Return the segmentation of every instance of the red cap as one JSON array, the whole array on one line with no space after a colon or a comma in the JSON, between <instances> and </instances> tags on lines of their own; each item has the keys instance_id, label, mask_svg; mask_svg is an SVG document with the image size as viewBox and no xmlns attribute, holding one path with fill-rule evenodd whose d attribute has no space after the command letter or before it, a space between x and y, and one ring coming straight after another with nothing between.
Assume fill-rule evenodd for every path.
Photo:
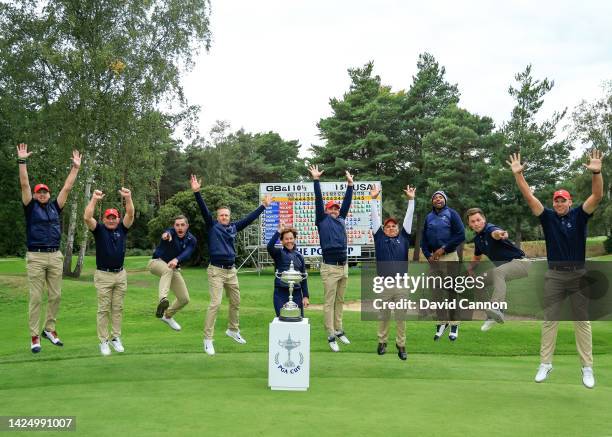
<instances>
[{"instance_id":1,"label":"red cap","mask_svg":"<svg viewBox=\"0 0 612 437\"><path fill-rule=\"evenodd\" d=\"M118 218L120 217L120 215L117 209L113 208L108 208L110 209L106 209L104 213L104 218L106 218L111 215L113 215Z\"/></svg>"},{"instance_id":2,"label":"red cap","mask_svg":"<svg viewBox=\"0 0 612 437\"><path fill-rule=\"evenodd\" d=\"M325 206L325 209L329 209L333 207L340 208L340 206L338 202L333 200L331 200L327 202Z\"/></svg>"},{"instance_id":3,"label":"red cap","mask_svg":"<svg viewBox=\"0 0 612 437\"><path fill-rule=\"evenodd\" d=\"M385 226L390 222L392 222L396 224L397 226L398 222L395 218L391 217L389 217L384 221L383 226Z\"/></svg>"},{"instance_id":4,"label":"red cap","mask_svg":"<svg viewBox=\"0 0 612 437\"><path fill-rule=\"evenodd\" d=\"M36 193L40 190L43 189L49 192L51 192L50 191L47 185L40 183L42 184L37 184L34 188L34 193Z\"/></svg>"},{"instance_id":5,"label":"red cap","mask_svg":"<svg viewBox=\"0 0 612 437\"><path fill-rule=\"evenodd\" d=\"M569 192L565 190L561 189L554 192L553 199L554 200L559 197L561 197L567 200L571 200L571 196Z\"/></svg>"}]
</instances>

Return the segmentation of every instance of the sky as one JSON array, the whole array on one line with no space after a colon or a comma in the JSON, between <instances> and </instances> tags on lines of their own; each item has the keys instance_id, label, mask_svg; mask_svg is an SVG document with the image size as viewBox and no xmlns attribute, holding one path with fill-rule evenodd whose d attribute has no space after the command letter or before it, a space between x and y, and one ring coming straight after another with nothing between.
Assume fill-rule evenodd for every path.
<instances>
[{"instance_id":1,"label":"sky","mask_svg":"<svg viewBox=\"0 0 612 437\"><path fill-rule=\"evenodd\" d=\"M474 113L491 116L498 126L509 118L514 103L507 91L515 75L531 63L534 77L554 80L555 86L545 99L542 118L566 107L571 109L584 99L593 100L601 96L603 81L612 79L612 38L610 34L612 1L438 1L422 2L383 0L378 1L344 0L212 0L211 28L213 41L210 51L196 55L194 68L185 75L183 83L189 103L201 105L199 130L206 135L216 120L229 121L233 131L242 128L250 132L276 131L286 140L298 140L302 146L301 155L307 157L310 144L322 144L316 125L320 119L331 115L329 98L342 96L351 84L346 69L362 66L371 60L383 83L396 91L410 88L419 53L430 52L446 70L448 82L457 83L461 94L460 106Z\"/></svg>"}]
</instances>

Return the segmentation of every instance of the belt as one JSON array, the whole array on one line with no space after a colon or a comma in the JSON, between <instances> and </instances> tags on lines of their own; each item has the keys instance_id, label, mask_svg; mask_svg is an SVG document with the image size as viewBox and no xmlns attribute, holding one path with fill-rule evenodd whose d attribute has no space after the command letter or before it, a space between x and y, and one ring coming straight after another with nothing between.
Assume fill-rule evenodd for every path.
<instances>
[{"instance_id":1,"label":"belt","mask_svg":"<svg viewBox=\"0 0 612 437\"><path fill-rule=\"evenodd\" d=\"M218 268L231 270L232 269L235 267L235 264L229 265L216 264L210 263L210 265L211 265Z\"/></svg>"},{"instance_id":2,"label":"belt","mask_svg":"<svg viewBox=\"0 0 612 437\"><path fill-rule=\"evenodd\" d=\"M568 265L566 266L549 266L549 269L557 271L561 271L570 272L578 270L584 269L584 265Z\"/></svg>"},{"instance_id":3,"label":"belt","mask_svg":"<svg viewBox=\"0 0 612 437\"><path fill-rule=\"evenodd\" d=\"M121 268L100 268L96 269L98 270L106 272L118 273L122 271L123 271L123 267L119 267Z\"/></svg>"},{"instance_id":4,"label":"belt","mask_svg":"<svg viewBox=\"0 0 612 437\"><path fill-rule=\"evenodd\" d=\"M59 248L55 247L40 247L36 248L28 248L28 251L33 252L55 252L59 250Z\"/></svg>"},{"instance_id":5,"label":"belt","mask_svg":"<svg viewBox=\"0 0 612 437\"><path fill-rule=\"evenodd\" d=\"M347 261L345 259L344 261L330 262L325 262L324 260L324 264L326 264L338 266L342 266L346 265Z\"/></svg>"}]
</instances>

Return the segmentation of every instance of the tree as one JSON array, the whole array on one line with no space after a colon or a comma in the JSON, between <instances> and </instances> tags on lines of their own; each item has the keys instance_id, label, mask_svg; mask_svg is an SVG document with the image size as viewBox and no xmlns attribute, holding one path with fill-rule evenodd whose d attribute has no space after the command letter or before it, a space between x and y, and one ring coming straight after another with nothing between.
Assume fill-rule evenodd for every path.
<instances>
[{"instance_id":1,"label":"tree","mask_svg":"<svg viewBox=\"0 0 612 437\"><path fill-rule=\"evenodd\" d=\"M382 85L380 76L373 74L374 64L370 61L361 68L348 69L348 73L351 80L349 91L345 93L341 99L331 98L332 115L319 121L318 126L321 138L325 140L325 146L313 146L313 157L312 162L323 166L326 176L331 177L342 178L346 169L356 174L359 179L380 179L383 184L393 180L398 171L400 126L399 114L402 95L391 91L391 87Z\"/></svg>"},{"instance_id":2,"label":"tree","mask_svg":"<svg viewBox=\"0 0 612 437\"><path fill-rule=\"evenodd\" d=\"M139 0L128 2L116 0L92 0L82 1L54 0L43 2L16 0L12 3L0 5L0 87L16 101L27 117L14 126L12 142L26 140L44 161L37 164L50 170L42 173L53 179L63 172L62 164L69 150L74 147L81 149L85 156L84 166L67 208L69 222L67 235L65 273L71 274L71 257L77 230L85 236L80 238L82 255L87 241L81 218L85 197L92 184L114 190L120 184L144 182L141 192L145 194L150 186L157 186L163 156L172 145L170 133L176 123L192 121L196 108L188 106L180 83L182 67L189 68L200 46L208 49L210 43L209 20L209 3L205 0L188 0L181 2L170 0ZM161 106L170 107L174 103L178 103L178 113L159 112ZM146 208L150 202L144 196L134 199L141 208ZM83 261L80 256L74 274L78 276ZM138 173L139 180L134 179L132 173Z\"/></svg>"},{"instance_id":3,"label":"tree","mask_svg":"<svg viewBox=\"0 0 612 437\"><path fill-rule=\"evenodd\" d=\"M492 218L499 217L502 223L506 223L516 242L520 244L525 234L532 236L537 223L515 184L513 175L505 163L511 153L520 152L522 159L527 165L525 174L528 182L539 198L544 202L551 197L561 179L561 175L569 168L571 147L566 140L556 140L556 127L567 111L554 112L550 119L538 123L537 119L546 94L553 88L554 82L547 79L537 80L532 77L530 64L523 71L515 75L516 85L509 87L509 94L515 99L516 104L512 111L510 120L502 126L501 131L505 138L505 143L498 148L490 163L489 176L486 181L498 204L503 204L503 210L493 211Z\"/></svg>"},{"instance_id":4,"label":"tree","mask_svg":"<svg viewBox=\"0 0 612 437\"><path fill-rule=\"evenodd\" d=\"M571 123L568 141L577 142L583 146L596 148L604 153L602 172L604 183L604 197L589 225L589 231L596 235L612 235L612 81L608 81L602 85L603 96L593 102L582 101L574 110L571 115ZM584 158L576 161L572 168L573 172L568 183L572 182L575 192L575 197L579 199L586 199L591 193L591 175L583 169L582 165Z\"/></svg>"},{"instance_id":5,"label":"tree","mask_svg":"<svg viewBox=\"0 0 612 437\"><path fill-rule=\"evenodd\" d=\"M413 258L416 262L419 258L420 239L425 216L422 212L430 210L431 206L429 196L433 190L441 189L441 186L431 186L428 180L432 175L426 166L428 158L436 153L435 150L427 150L423 141L426 136L434 130L434 121L446 111L449 106L458 104L460 95L457 85L449 83L446 79L446 71L430 53L424 53L419 55L417 63L417 73L413 76L411 86L403 98L400 118L401 122L400 156L404 157L397 180L401 186L409 184L417 187L417 193L415 215L416 238Z\"/></svg>"}]
</instances>

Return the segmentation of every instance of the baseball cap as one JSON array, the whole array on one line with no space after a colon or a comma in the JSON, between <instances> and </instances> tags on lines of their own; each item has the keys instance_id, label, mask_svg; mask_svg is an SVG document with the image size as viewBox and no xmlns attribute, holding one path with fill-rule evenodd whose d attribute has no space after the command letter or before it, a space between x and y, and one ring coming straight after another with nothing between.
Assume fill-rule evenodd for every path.
<instances>
[{"instance_id":1,"label":"baseball cap","mask_svg":"<svg viewBox=\"0 0 612 437\"><path fill-rule=\"evenodd\" d=\"M47 185L40 183L42 184L37 184L34 188L34 193L36 193L42 189L46 190L46 191L50 192L50 191Z\"/></svg>"},{"instance_id":2,"label":"baseball cap","mask_svg":"<svg viewBox=\"0 0 612 437\"><path fill-rule=\"evenodd\" d=\"M385 226L390 222L392 222L396 224L397 226L398 222L395 218L391 217L390 217L388 218L384 221L383 227L384 226Z\"/></svg>"},{"instance_id":3,"label":"baseball cap","mask_svg":"<svg viewBox=\"0 0 612 437\"><path fill-rule=\"evenodd\" d=\"M327 202L325 206L325 209L328 209L334 207L340 208L340 206L338 202L333 200L331 200Z\"/></svg>"},{"instance_id":4,"label":"baseball cap","mask_svg":"<svg viewBox=\"0 0 612 437\"><path fill-rule=\"evenodd\" d=\"M104 218L106 218L111 215L113 215L118 218L120 217L120 215L117 209L113 208L109 208L104 211Z\"/></svg>"},{"instance_id":5,"label":"baseball cap","mask_svg":"<svg viewBox=\"0 0 612 437\"><path fill-rule=\"evenodd\" d=\"M561 197L567 200L571 200L571 196L569 192L566 190L561 189L554 192L553 199L553 200L559 197Z\"/></svg>"}]
</instances>

